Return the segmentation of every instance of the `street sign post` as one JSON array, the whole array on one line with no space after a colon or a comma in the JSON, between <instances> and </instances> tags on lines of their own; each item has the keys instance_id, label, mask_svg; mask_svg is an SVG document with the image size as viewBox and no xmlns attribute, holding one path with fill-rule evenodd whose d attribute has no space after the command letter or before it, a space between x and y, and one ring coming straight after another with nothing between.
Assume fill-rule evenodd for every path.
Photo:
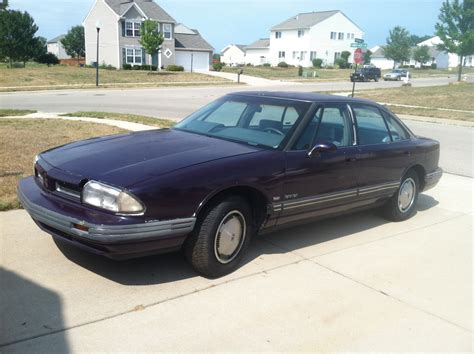
<instances>
[{"instance_id":1,"label":"street sign post","mask_svg":"<svg viewBox=\"0 0 474 354\"><path fill-rule=\"evenodd\" d=\"M354 61L356 65L355 67L355 71L357 71L357 65L362 63L363 59L362 50L359 46L354 52ZM355 85L355 78L353 82L352 93L352 97L354 97Z\"/></svg>"},{"instance_id":2,"label":"street sign post","mask_svg":"<svg viewBox=\"0 0 474 354\"><path fill-rule=\"evenodd\" d=\"M364 43L364 40L359 38L355 38L354 41L357 43Z\"/></svg>"},{"instance_id":3,"label":"street sign post","mask_svg":"<svg viewBox=\"0 0 474 354\"><path fill-rule=\"evenodd\" d=\"M367 43L361 43L355 42L350 44L351 48L367 48Z\"/></svg>"}]
</instances>

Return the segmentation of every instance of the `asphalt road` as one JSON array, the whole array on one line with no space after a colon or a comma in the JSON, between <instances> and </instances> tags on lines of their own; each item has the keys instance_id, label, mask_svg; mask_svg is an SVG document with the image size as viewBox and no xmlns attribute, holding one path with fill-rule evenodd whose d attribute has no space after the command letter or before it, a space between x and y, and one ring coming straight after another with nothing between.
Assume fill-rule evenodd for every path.
<instances>
[{"instance_id":1,"label":"asphalt road","mask_svg":"<svg viewBox=\"0 0 474 354\"><path fill-rule=\"evenodd\" d=\"M324 82L311 84L290 84L284 83L263 87L239 86L207 87L186 87L164 88L134 89L127 90L119 89L75 90L47 91L8 93L0 94L0 108L27 108L45 112L106 111L112 112L141 114L180 120L198 108L227 93L242 90L279 90L309 92L318 91L347 91L351 89L351 82ZM474 129L465 127L412 121L406 121L416 134L434 138L441 142L441 153L440 166L450 173L466 176L474 177L473 164ZM448 84L453 78L441 78L413 79L413 86L428 86ZM357 83L357 90L379 88L396 87L401 86L399 82L382 82Z\"/></svg>"},{"instance_id":2,"label":"asphalt road","mask_svg":"<svg viewBox=\"0 0 474 354\"><path fill-rule=\"evenodd\" d=\"M35 352L56 353L102 351L112 352L207 351L406 352L472 352L472 179L445 174L437 187L420 196L417 215L405 222L391 223L371 211L301 226L254 239L240 269L222 279L210 280L197 276L178 253L121 262L115 262L64 246L58 247L51 238L37 227L23 210L0 213L0 352Z\"/></svg>"}]
</instances>

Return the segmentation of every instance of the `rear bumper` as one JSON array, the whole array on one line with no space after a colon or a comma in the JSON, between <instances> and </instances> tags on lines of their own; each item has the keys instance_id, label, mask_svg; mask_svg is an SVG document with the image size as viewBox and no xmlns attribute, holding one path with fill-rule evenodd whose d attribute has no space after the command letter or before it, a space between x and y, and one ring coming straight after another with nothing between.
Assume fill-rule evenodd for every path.
<instances>
[{"instance_id":1,"label":"rear bumper","mask_svg":"<svg viewBox=\"0 0 474 354\"><path fill-rule=\"evenodd\" d=\"M435 187L441 178L443 173L443 171L441 168L437 168L436 170L432 172L427 174L425 177L424 186L423 191L425 191Z\"/></svg>"},{"instance_id":2,"label":"rear bumper","mask_svg":"<svg viewBox=\"0 0 474 354\"><path fill-rule=\"evenodd\" d=\"M112 258L129 258L176 249L180 247L189 233L194 229L195 217L163 221L148 221L138 220L134 223L119 216L105 214L102 218L100 212L84 213L84 207L79 204L73 204L56 200L57 197L50 196L40 188L33 177L29 177L20 181L18 188L18 195L22 205L41 229L54 236L86 250Z\"/></svg>"}]
</instances>

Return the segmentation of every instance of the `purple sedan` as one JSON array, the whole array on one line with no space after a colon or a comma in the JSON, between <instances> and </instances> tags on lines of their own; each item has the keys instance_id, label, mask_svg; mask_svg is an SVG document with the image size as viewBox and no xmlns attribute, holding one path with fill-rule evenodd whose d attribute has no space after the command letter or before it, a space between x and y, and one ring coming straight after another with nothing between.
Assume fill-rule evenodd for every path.
<instances>
[{"instance_id":1,"label":"purple sedan","mask_svg":"<svg viewBox=\"0 0 474 354\"><path fill-rule=\"evenodd\" d=\"M439 142L416 136L387 108L366 100L316 94L264 92L247 92L227 95L195 112L172 128L97 138L72 143L43 152L35 158L34 175L19 181L18 192L21 202L38 226L55 238L91 252L116 259L129 258L183 249L188 260L199 273L209 277L219 277L237 269L251 238L257 234L330 216L379 206L390 220L403 221L415 214L418 194L435 185L443 173L438 166Z\"/></svg>"}]
</instances>

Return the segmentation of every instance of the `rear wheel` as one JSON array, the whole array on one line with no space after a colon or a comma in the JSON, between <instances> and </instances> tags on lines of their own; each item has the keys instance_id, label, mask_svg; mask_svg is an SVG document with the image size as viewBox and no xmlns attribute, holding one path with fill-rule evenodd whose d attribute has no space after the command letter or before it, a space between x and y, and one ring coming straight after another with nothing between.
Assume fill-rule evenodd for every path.
<instances>
[{"instance_id":1,"label":"rear wheel","mask_svg":"<svg viewBox=\"0 0 474 354\"><path fill-rule=\"evenodd\" d=\"M253 232L253 228L252 213L249 205L243 198L236 196L232 196L215 203L201 216L193 233L185 244L185 254L187 259L196 271L201 274L210 278L216 278L233 272L238 266L248 245Z\"/></svg>"},{"instance_id":2,"label":"rear wheel","mask_svg":"<svg viewBox=\"0 0 474 354\"><path fill-rule=\"evenodd\" d=\"M419 179L417 173L412 170L405 175L402 180L398 190L385 206L385 216L392 221L403 221L408 219L414 215L416 211L416 205L419 193Z\"/></svg>"}]
</instances>

